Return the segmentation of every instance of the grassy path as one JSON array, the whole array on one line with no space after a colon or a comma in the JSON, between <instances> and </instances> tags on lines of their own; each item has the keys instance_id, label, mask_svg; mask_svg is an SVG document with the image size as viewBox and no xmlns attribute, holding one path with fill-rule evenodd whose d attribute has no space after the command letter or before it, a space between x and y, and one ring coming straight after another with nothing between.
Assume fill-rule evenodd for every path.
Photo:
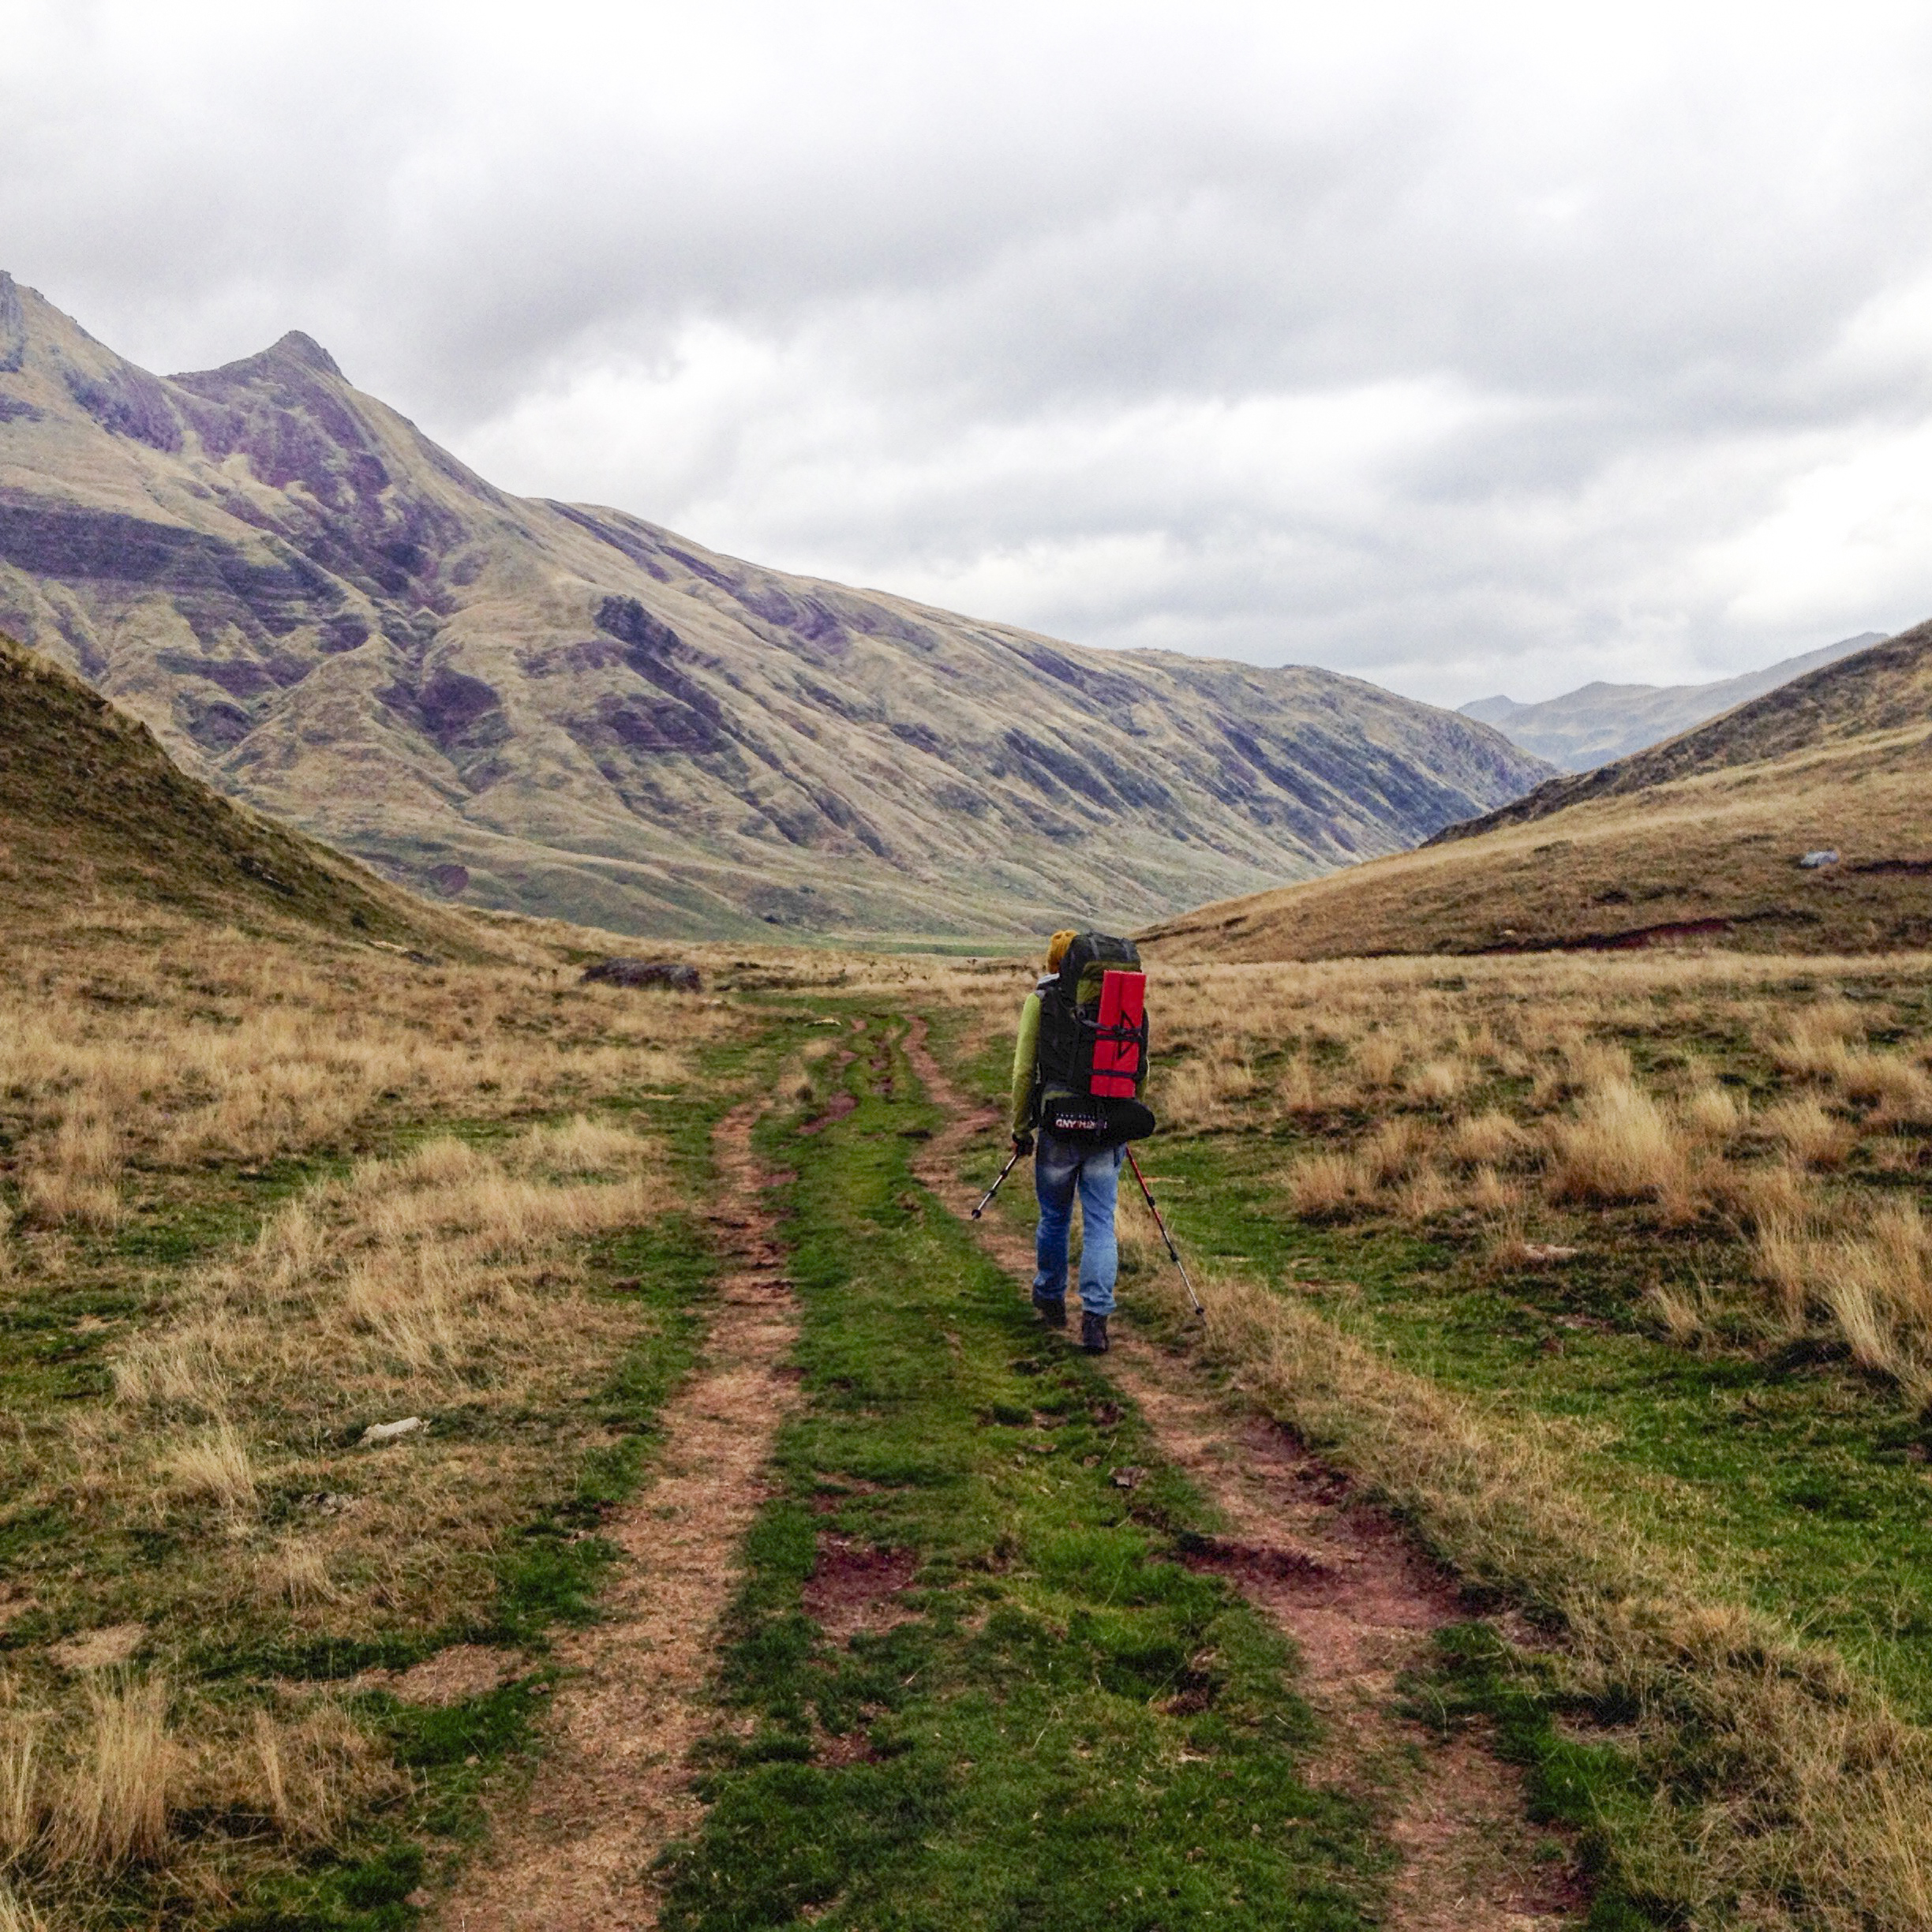
<instances>
[{"instance_id":1,"label":"grassy path","mask_svg":"<svg viewBox=\"0 0 1932 1932\"><path fill-rule=\"evenodd\" d=\"M779 1491L748 1539L747 1583L728 1623L720 1686L728 1717L706 1753L704 1829L675 1860L665 1923L694 1932L793 1923L873 1928L1288 1926L1331 1932L1376 1923L1392 1855L1363 1803L1303 1775L1317 1736L1282 1639L1222 1580L1174 1560L1202 1524L1199 1499L1156 1459L1144 1425L1084 1357L1043 1348L1009 1281L915 1181L911 1155L938 1121L875 1024L871 1058L845 1069L852 1111L769 1124L768 1155L795 1167L784 1226L802 1309L803 1406L778 1433Z\"/></svg>"},{"instance_id":2,"label":"grassy path","mask_svg":"<svg viewBox=\"0 0 1932 1932\"><path fill-rule=\"evenodd\" d=\"M699 1754L702 1829L672 1856L663 1923L676 1932L724 1932L801 1921L854 1927L1297 1927L1515 1928L1559 1923L1576 1896L1563 1844L1528 1828L1515 1777L1466 1739L1436 1748L1395 1712L1398 1679L1456 1610L1452 1593L1279 1436L1252 1435L1142 1351L1096 1363L1038 1330L1013 1275L943 1205L959 1192L953 1159L973 1130L922 1043L882 1017L851 1039L871 1057L837 1067L841 1091L762 1129L767 1159L793 1170L784 1225L801 1306L802 1402L777 1436L777 1491L748 1537L744 1586L726 1623L718 1683L724 1720Z\"/></svg>"}]
</instances>

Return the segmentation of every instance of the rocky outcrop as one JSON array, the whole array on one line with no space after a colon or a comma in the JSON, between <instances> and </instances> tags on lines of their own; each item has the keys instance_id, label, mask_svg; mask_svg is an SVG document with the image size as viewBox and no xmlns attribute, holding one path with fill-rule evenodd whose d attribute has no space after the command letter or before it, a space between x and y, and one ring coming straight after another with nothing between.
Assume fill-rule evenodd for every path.
<instances>
[{"instance_id":1,"label":"rocky outcrop","mask_svg":"<svg viewBox=\"0 0 1932 1932\"><path fill-rule=\"evenodd\" d=\"M582 983L603 983L633 988L661 987L678 991L697 993L702 990L702 977L697 968L685 963L618 957L601 961L585 971L581 976Z\"/></svg>"},{"instance_id":2,"label":"rocky outcrop","mask_svg":"<svg viewBox=\"0 0 1932 1932\"><path fill-rule=\"evenodd\" d=\"M145 719L178 758L222 788L335 841L398 879L451 897L667 935L768 934L771 929L973 934L1091 923L1123 929L1215 894L1246 890L1399 848L1522 794L1548 769L1485 726L1327 672L1095 651L724 557L620 511L507 496L350 384L323 348L299 332L225 368L163 379L122 361L34 294L0 276L0 623Z\"/></svg>"}]
</instances>

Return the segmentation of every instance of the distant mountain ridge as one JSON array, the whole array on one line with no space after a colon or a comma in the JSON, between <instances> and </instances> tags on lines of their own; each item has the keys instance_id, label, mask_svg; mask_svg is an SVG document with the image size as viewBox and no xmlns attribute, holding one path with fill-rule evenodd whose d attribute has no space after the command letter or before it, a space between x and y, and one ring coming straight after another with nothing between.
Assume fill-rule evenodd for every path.
<instances>
[{"instance_id":1,"label":"distant mountain ridge","mask_svg":"<svg viewBox=\"0 0 1932 1932\"><path fill-rule=\"evenodd\" d=\"M409 882L465 899L668 936L768 934L772 925L852 934L1020 934L1079 919L1125 927L1219 893L1249 889L1399 848L1530 789L1549 769L1486 726L1331 673L1097 650L729 559L619 511L507 496L350 384L320 346L298 332L224 368L162 379L118 358L39 296L0 274L0 627L70 667L145 722L187 768Z\"/></svg>"},{"instance_id":2,"label":"distant mountain ridge","mask_svg":"<svg viewBox=\"0 0 1932 1932\"><path fill-rule=\"evenodd\" d=\"M1361 955L1601 949L1683 943L1818 954L1932 947L1932 621L1804 675L1689 732L1597 770L1553 778L1522 799L1440 834L1423 847L1301 885L1204 907L1141 936L1166 954L1225 960L1312 959Z\"/></svg>"},{"instance_id":3,"label":"distant mountain ridge","mask_svg":"<svg viewBox=\"0 0 1932 1932\"><path fill-rule=\"evenodd\" d=\"M1932 725L1932 623L1920 625L1792 680L1689 732L1592 771L1551 778L1531 792L1488 814L1445 829L1429 842L1440 844L1470 838L1500 827L1541 820L1592 800L1645 792L1695 776L1725 772L1806 753L1818 753L1852 739L1877 739L1900 732L1917 733ZM1926 833L1932 838L1932 784L1926 792Z\"/></svg>"},{"instance_id":4,"label":"distant mountain ridge","mask_svg":"<svg viewBox=\"0 0 1932 1932\"><path fill-rule=\"evenodd\" d=\"M1805 674L1882 642L1885 634L1870 631L1755 671L1711 683L1665 687L1595 682L1548 700L1522 705L1501 696L1473 701L1458 708L1461 714L1493 725L1517 744L1568 772L1587 771L1661 742Z\"/></svg>"}]
</instances>

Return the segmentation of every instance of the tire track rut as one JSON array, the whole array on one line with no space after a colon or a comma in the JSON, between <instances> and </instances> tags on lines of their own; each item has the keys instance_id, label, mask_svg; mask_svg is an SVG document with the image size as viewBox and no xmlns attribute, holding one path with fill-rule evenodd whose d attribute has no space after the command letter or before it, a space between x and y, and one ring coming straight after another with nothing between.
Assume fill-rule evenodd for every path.
<instances>
[{"instance_id":1,"label":"tire track rut","mask_svg":"<svg viewBox=\"0 0 1932 1932\"><path fill-rule=\"evenodd\" d=\"M729 1260L698 1368L665 1408L657 1478L602 1528L625 1558L599 1623L559 1641L556 1658L571 1675L559 1687L549 1727L549 1750L523 1803L496 1816L490 1851L464 1872L439 1916L449 1932L638 1932L656 1925L660 1896L653 1863L668 1843L696 1830L702 1815L685 1768L688 1751L717 1721L708 1695L718 1623L739 1582L739 1548L756 1512L772 1492L766 1474L775 1432L798 1398L784 1369L798 1332L798 1317L765 1189L782 1178L762 1168L751 1150L751 1132L769 1102L761 1096L732 1110L715 1130L718 1203L710 1218Z\"/></svg>"}]
</instances>

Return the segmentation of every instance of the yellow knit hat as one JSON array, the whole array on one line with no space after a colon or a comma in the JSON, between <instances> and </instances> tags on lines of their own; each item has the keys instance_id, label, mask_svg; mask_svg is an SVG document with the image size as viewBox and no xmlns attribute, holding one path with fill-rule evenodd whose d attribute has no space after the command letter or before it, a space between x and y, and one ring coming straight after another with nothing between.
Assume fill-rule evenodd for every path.
<instances>
[{"instance_id":1,"label":"yellow knit hat","mask_svg":"<svg viewBox=\"0 0 1932 1932\"><path fill-rule=\"evenodd\" d=\"M1076 929L1065 929L1056 932L1050 938L1046 953L1046 966L1049 972L1058 972L1070 945L1078 935Z\"/></svg>"}]
</instances>

